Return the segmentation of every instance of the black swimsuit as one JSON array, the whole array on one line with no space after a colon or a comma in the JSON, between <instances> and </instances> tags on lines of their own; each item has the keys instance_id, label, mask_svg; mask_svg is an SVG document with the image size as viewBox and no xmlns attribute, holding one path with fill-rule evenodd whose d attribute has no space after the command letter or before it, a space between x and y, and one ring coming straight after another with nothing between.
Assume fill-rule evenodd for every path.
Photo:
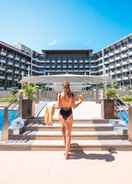
<instances>
[{"instance_id":1,"label":"black swimsuit","mask_svg":"<svg viewBox=\"0 0 132 184\"><path fill-rule=\"evenodd\" d=\"M62 107L60 110L60 116L61 114L64 119L64 120L68 120L67 119L72 113L72 108L70 108L66 109Z\"/></svg>"}]
</instances>

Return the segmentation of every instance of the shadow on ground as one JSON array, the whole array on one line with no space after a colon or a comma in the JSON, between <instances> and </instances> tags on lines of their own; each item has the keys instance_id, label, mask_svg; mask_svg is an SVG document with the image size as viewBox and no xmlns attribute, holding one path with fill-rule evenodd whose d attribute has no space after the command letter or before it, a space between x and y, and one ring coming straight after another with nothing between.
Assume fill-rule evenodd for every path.
<instances>
[{"instance_id":1,"label":"shadow on ground","mask_svg":"<svg viewBox=\"0 0 132 184\"><path fill-rule=\"evenodd\" d=\"M74 147L78 149L74 150L71 149L71 151L69 155L69 159L83 159L98 160L104 160L108 162L114 161L115 159L114 155L112 154L117 152L115 152L109 151L107 155L107 152L106 154L94 153L88 153L88 154L84 152L80 146L78 145L80 144L75 143L70 145L72 146L70 147Z\"/></svg>"}]
</instances>

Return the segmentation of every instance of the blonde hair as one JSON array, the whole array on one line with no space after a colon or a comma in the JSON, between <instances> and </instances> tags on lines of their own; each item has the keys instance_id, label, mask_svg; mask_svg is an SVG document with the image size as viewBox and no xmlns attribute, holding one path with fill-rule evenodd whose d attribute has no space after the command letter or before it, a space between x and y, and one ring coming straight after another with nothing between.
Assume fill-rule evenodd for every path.
<instances>
[{"instance_id":1,"label":"blonde hair","mask_svg":"<svg viewBox=\"0 0 132 184\"><path fill-rule=\"evenodd\" d=\"M65 80L63 83L63 87L68 89L67 94L68 97L73 97L74 95L71 91L70 87L70 83L69 82Z\"/></svg>"}]
</instances>

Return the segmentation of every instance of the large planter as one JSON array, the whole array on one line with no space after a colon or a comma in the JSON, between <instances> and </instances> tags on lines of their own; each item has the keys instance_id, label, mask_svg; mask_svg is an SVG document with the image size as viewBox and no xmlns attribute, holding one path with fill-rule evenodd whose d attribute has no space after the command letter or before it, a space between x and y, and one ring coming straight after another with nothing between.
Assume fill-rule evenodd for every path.
<instances>
[{"instance_id":1,"label":"large planter","mask_svg":"<svg viewBox=\"0 0 132 184\"><path fill-rule=\"evenodd\" d=\"M110 119L115 118L115 109L114 100L112 99L104 99L102 103L102 115L104 119Z\"/></svg>"},{"instance_id":2,"label":"large planter","mask_svg":"<svg viewBox=\"0 0 132 184\"><path fill-rule=\"evenodd\" d=\"M34 108L33 107L33 101L28 99L22 99L22 103L21 106L22 104L21 110L22 114L22 118L25 119L31 118L33 115Z\"/></svg>"}]
</instances>

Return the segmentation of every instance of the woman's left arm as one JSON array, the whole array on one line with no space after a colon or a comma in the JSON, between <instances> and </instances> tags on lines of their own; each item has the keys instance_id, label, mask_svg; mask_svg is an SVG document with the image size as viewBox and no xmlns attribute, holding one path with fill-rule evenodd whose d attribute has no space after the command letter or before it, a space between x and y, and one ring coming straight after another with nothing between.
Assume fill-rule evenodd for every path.
<instances>
[{"instance_id":1,"label":"woman's left arm","mask_svg":"<svg viewBox=\"0 0 132 184\"><path fill-rule=\"evenodd\" d=\"M73 108L75 108L79 106L82 102L84 99L82 95L78 95L80 96L75 96L74 99Z\"/></svg>"}]
</instances>

